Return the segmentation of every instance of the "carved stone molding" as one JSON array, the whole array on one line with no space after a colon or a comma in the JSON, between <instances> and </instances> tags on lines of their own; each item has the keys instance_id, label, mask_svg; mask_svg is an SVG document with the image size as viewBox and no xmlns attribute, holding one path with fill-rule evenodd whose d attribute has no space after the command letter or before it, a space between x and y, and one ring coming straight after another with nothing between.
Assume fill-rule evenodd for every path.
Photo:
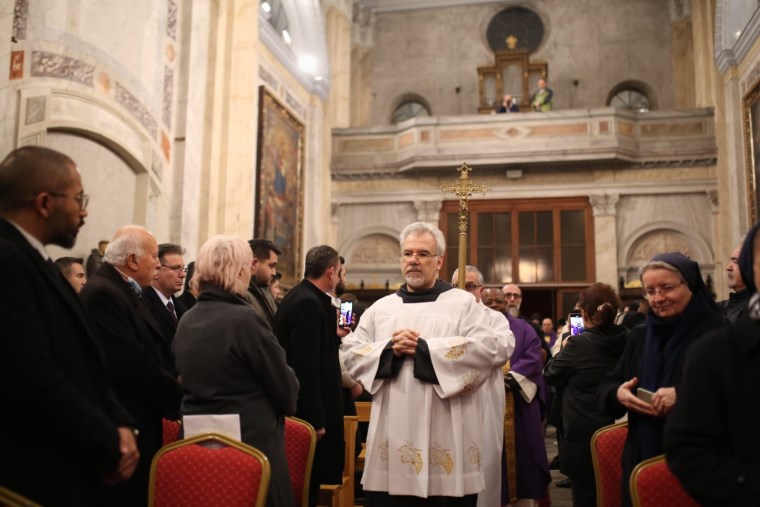
<instances>
[{"instance_id":1,"label":"carved stone molding","mask_svg":"<svg viewBox=\"0 0 760 507\"><path fill-rule=\"evenodd\" d=\"M693 258L694 254L690 245L681 235L672 231L653 231L639 240L632 250L629 256L629 264L633 266L641 265L645 263L654 256L666 252L679 252L689 257Z\"/></svg>"},{"instance_id":2,"label":"carved stone molding","mask_svg":"<svg viewBox=\"0 0 760 507\"><path fill-rule=\"evenodd\" d=\"M374 266L381 265L394 265L398 257L398 241L391 237L383 234L373 234L361 239L353 251L350 260L351 264Z\"/></svg>"},{"instance_id":3,"label":"carved stone molding","mask_svg":"<svg viewBox=\"0 0 760 507\"><path fill-rule=\"evenodd\" d=\"M615 216L617 212L616 208L619 200L619 194L603 194L599 195L590 195L589 200L592 207L594 216Z\"/></svg>"},{"instance_id":4,"label":"carved stone molding","mask_svg":"<svg viewBox=\"0 0 760 507\"><path fill-rule=\"evenodd\" d=\"M442 208L442 200L437 201L418 201L414 202L414 207L417 212L417 220L435 223L439 221L441 206Z\"/></svg>"},{"instance_id":5,"label":"carved stone molding","mask_svg":"<svg viewBox=\"0 0 760 507\"><path fill-rule=\"evenodd\" d=\"M358 2L354 4L352 17L353 21L352 39L352 43L357 46L366 48L370 48L374 47L374 43L373 34L375 22L375 13L374 9L368 8Z\"/></svg>"},{"instance_id":6,"label":"carved stone molding","mask_svg":"<svg viewBox=\"0 0 760 507\"><path fill-rule=\"evenodd\" d=\"M719 196L717 190L710 190L706 191L706 195L710 208L712 214L717 214L719 211Z\"/></svg>"}]
</instances>

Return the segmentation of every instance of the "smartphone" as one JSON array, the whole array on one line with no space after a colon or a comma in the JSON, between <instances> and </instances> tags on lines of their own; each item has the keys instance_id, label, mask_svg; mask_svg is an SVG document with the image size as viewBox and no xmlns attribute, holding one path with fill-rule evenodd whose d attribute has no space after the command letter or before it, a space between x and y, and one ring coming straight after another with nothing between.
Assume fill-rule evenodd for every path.
<instances>
[{"instance_id":1,"label":"smartphone","mask_svg":"<svg viewBox=\"0 0 760 507\"><path fill-rule=\"evenodd\" d=\"M339 327L350 327L352 322L353 312L353 302L349 300L341 300L340 308Z\"/></svg>"},{"instance_id":2,"label":"smartphone","mask_svg":"<svg viewBox=\"0 0 760 507\"><path fill-rule=\"evenodd\" d=\"M639 387L637 390L636 396L643 401L644 401L651 404L652 403L652 399L655 393L646 389Z\"/></svg>"},{"instance_id":3,"label":"smartphone","mask_svg":"<svg viewBox=\"0 0 760 507\"><path fill-rule=\"evenodd\" d=\"M579 335L583 332L584 328L583 327L583 319L581 313L570 313L569 317L570 323L570 331L572 336Z\"/></svg>"}]
</instances>

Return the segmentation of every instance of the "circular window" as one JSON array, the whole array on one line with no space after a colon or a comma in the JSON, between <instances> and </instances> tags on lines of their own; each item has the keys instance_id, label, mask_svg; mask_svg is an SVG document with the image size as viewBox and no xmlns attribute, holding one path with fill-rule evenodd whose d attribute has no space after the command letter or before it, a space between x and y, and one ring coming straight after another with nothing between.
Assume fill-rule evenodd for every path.
<instances>
[{"instance_id":1,"label":"circular window","mask_svg":"<svg viewBox=\"0 0 760 507\"><path fill-rule=\"evenodd\" d=\"M544 38L544 25L540 17L532 10L522 7L514 7L503 10L493 17L488 26L486 35L490 47L494 52L503 50L508 48L507 38L511 40L510 49L526 50L531 53L537 50Z\"/></svg>"},{"instance_id":2,"label":"circular window","mask_svg":"<svg viewBox=\"0 0 760 507\"><path fill-rule=\"evenodd\" d=\"M650 103L648 97L640 91L635 89L623 89L616 92L610 99L608 104L609 106L624 109L629 109L641 113L648 112L650 109Z\"/></svg>"},{"instance_id":3,"label":"circular window","mask_svg":"<svg viewBox=\"0 0 760 507\"><path fill-rule=\"evenodd\" d=\"M392 120L394 124L402 122L411 118L425 116L429 116L430 112L424 104L416 101L407 101L402 104L394 111Z\"/></svg>"}]
</instances>

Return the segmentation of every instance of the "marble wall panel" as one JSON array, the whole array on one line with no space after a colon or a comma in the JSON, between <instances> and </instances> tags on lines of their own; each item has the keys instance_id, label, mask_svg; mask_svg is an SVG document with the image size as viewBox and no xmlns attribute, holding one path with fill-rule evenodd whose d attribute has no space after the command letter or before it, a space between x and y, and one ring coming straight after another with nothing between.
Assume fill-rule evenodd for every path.
<instances>
[{"instance_id":1,"label":"marble wall panel","mask_svg":"<svg viewBox=\"0 0 760 507\"><path fill-rule=\"evenodd\" d=\"M11 51L10 65L9 80L19 79L23 78L24 64L24 51Z\"/></svg>"},{"instance_id":2,"label":"marble wall panel","mask_svg":"<svg viewBox=\"0 0 760 507\"><path fill-rule=\"evenodd\" d=\"M174 92L174 70L167 66L164 69L163 92L162 115L162 120L165 127L171 130L172 126L172 108Z\"/></svg>"},{"instance_id":3,"label":"marble wall panel","mask_svg":"<svg viewBox=\"0 0 760 507\"><path fill-rule=\"evenodd\" d=\"M15 0L14 9L13 26L12 39L15 41L20 41L26 39L27 35L27 29L29 10L29 0Z\"/></svg>"},{"instance_id":4,"label":"marble wall panel","mask_svg":"<svg viewBox=\"0 0 760 507\"><path fill-rule=\"evenodd\" d=\"M147 108L128 90L124 86L117 82L115 86L114 95L116 102L122 105L150 134L153 139L156 139L158 130L157 123Z\"/></svg>"},{"instance_id":5,"label":"marble wall panel","mask_svg":"<svg viewBox=\"0 0 760 507\"><path fill-rule=\"evenodd\" d=\"M77 59L63 55L42 51L32 51L31 73L35 77L49 77L69 80L83 85L92 87L93 85L95 66Z\"/></svg>"}]
</instances>

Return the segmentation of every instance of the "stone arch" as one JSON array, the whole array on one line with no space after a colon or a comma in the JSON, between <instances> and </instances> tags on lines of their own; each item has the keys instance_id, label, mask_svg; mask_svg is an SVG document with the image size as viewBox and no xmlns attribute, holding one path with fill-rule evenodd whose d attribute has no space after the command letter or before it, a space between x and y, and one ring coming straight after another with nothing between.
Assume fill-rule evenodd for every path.
<instances>
[{"instance_id":1,"label":"stone arch","mask_svg":"<svg viewBox=\"0 0 760 507\"><path fill-rule=\"evenodd\" d=\"M645 82L638 80L624 80L615 85L609 92L605 101L605 105L609 106L614 96L624 90L634 90L646 96L649 103L649 109L654 110L658 109L658 101L655 89Z\"/></svg>"}]
</instances>

